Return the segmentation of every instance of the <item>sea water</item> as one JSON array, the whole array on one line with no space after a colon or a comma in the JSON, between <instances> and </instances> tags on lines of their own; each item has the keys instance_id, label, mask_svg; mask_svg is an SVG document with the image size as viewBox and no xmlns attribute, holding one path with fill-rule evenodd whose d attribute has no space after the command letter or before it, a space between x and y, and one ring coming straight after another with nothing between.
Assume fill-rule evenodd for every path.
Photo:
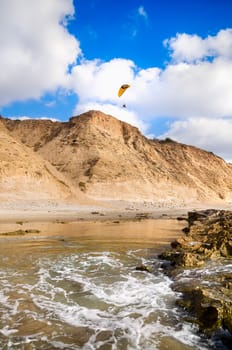
<instances>
[{"instance_id":1,"label":"sea water","mask_svg":"<svg viewBox=\"0 0 232 350\"><path fill-rule=\"evenodd\" d=\"M134 232L130 223L110 225L81 223L82 225L58 225L51 236L44 225L43 234L27 237L1 237L0 260L0 349L21 350L42 349L125 350L138 350L173 349L177 350L200 349L213 349L208 341L199 335L196 328L185 320L185 314L176 305L175 301L178 296L171 288L172 281L162 273L157 256L161 243L154 238L154 227L144 223L133 224ZM142 264L149 266L152 273L135 270Z\"/></svg>"}]
</instances>

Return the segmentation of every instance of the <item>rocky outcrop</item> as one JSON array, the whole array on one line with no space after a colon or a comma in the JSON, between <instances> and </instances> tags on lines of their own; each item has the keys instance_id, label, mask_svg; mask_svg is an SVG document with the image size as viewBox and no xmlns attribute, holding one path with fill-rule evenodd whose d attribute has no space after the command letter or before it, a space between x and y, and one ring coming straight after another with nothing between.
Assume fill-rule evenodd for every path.
<instances>
[{"instance_id":1,"label":"rocky outcrop","mask_svg":"<svg viewBox=\"0 0 232 350\"><path fill-rule=\"evenodd\" d=\"M189 212L187 219L188 225L184 230L185 236L174 241L171 245L171 249L161 254L159 258L169 262L162 265L165 270L174 280L173 287L178 292L182 293L182 297L178 300L178 304L188 310L192 316L192 321L197 322L201 330L210 335L214 335L221 332L224 344L232 341L232 272L231 268L232 264L232 211L204 210L206 211L199 211ZM222 329L227 330L227 336L221 331Z\"/></svg>"},{"instance_id":2,"label":"rocky outcrop","mask_svg":"<svg viewBox=\"0 0 232 350\"><path fill-rule=\"evenodd\" d=\"M171 243L173 250L168 251L163 254L164 258L171 261L173 266L178 267L191 267L202 266L206 260L219 257L232 258L232 212L228 211L208 210L204 211L192 212L188 212L188 226L184 229L185 237L177 239L177 240Z\"/></svg>"}]
</instances>

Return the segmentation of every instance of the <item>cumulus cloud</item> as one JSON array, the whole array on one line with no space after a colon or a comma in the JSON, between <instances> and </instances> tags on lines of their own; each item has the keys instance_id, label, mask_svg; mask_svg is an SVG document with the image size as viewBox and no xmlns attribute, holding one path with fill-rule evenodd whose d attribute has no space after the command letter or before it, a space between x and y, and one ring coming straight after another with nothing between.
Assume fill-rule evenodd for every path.
<instances>
[{"instance_id":1,"label":"cumulus cloud","mask_svg":"<svg viewBox=\"0 0 232 350\"><path fill-rule=\"evenodd\" d=\"M232 30L221 31L214 37L209 37L204 40L197 36L179 35L168 43L172 49L172 57L176 59L163 69L155 67L144 69L137 68L133 61L124 59L114 59L105 63L99 60L85 61L73 68L71 86L78 95L81 103L90 101L111 102L116 103L116 89L123 83L131 83L131 88L127 95L128 106L136 110L142 119L151 119L162 116L187 118L192 117L203 117L207 118L228 117L232 116L232 57L230 58L232 39ZM210 51L215 53L211 60L205 59ZM195 46L191 44L193 39Z\"/></svg>"},{"instance_id":2,"label":"cumulus cloud","mask_svg":"<svg viewBox=\"0 0 232 350\"><path fill-rule=\"evenodd\" d=\"M138 91L135 97L133 103L141 114L145 111L146 118L152 118L158 116L183 117L183 118L194 117L228 117L232 116L232 51L232 29L227 29L219 32L216 36L203 39L196 35L180 34L166 42L169 47L172 60L164 69L150 68L146 70L140 70L136 75L134 81L138 86L142 86L142 103Z\"/></svg>"},{"instance_id":3,"label":"cumulus cloud","mask_svg":"<svg viewBox=\"0 0 232 350\"><path fill-rule=\"evenodd\" d=\"M209 36L203 39L197 35L182 34L178 34L173 38L165 40L164 43L169 49L171 54L172 59L176 62L186 62L190 63L195 61L204 59L212 57L220 57L220 56L232 59L232 29L228 29L224 30L220 30L216 36Z\"/></svg>"},{"instance_id":4,"label":"cumulus cloud","mask_svg":"<svg viewBox=\"0 0 232 350\"><path fill-rule=\"evenodd\" d=\"M130 89L125 96L128 108L133 108L142 120L151 120L161 116L178 118L201 117L209 118L226 117L232 116L232 59L230 60L228 56L228 50L222 48L221 31L214 39L210 39L216 51L216 43L218 43L218 52L222 53L210 61L205 60L189 63L185 62L171 63L163 69L155 67L144 69L139 69L132 60L114 59L107 62L103 62L99 60L89 61L83 61L83 63L74 67L73 70L71 86L78 95L82 105L86 102L117 103L117 98L116 91L119 86L124 83L132 84ZM232 36L230 36L230 29L228 35L223 32L223 37L232 42ZM228 41L225 45L229 47ZM192 38L190 38L190 47Z\"/></svg>"},{"instance_id":5,"label":"cumulus cloud","mask_svg":"<svg viewBox=\"0 0 232 350\"><path fill-rule=\"evenodd\" d=\"M232 118L228 119L224 119L220 118L216 119L200 118L190 118L188 119L175 121L169 124L169 130L165 133L158 137L163 138L169 137L179 141L183 143L197 146L206 150L211 151L224 158L231 162L232 162L232 156L231 152L232 146Z\"/></svg>"},{"instance_id":6,"label":"cumulus cloud","mask_svg":"<svg viewBox=\"0 0 232 350\"><path fill-rule=\"evenodd\" d=\"M24 0L0 0L1 7L0 16L0 45L1 49L0 62L1 69L0 80L0 105L5 105L13 101L39 97L47 91L51 91L61 87L66 87L68 79L68 74L69 66L75 63L77 58L81 53L78 40L73 36L68 33L66 25L69 18L74 15L74 10L72 0L42 0L38 1Z\"/></svg>"},{"instance_id":7,"label":"cumulus cloud","mask_svg":"<svg viewBox=\"0 0 232 350\"><path fill-rule=\"evenodd\" d=\"M142 113L145 106L147 117L151 118L159 115L177 117L183 117L198 116L205 117L232 116L232 101L231 97L232 91L232 82L231 78L232 72L232 62L223 58L219 58L211 62L202 62L198 64L193 64L179 63L175 65L168 65L166 69L161 71L150 80L145 77L146 73L142 77L138 75L135 80L139 82L144 86L143 93L145 99L134 98L134 103Z\"/></svg>"},{"instance_id":8,"label":"cumulus cloud","mask_svg":"<svg viewBox=\"0 0 232 350\"><path fill-rule=\"evenodd\" d=\"M78 65L73 68L72 77L71 88L75 90L79 97L80 104L91 101L94 102L112 102L112 103L117 101L117 92L120 86L125 83L130 83L134 78L134 71L135 65L132 60L118 59L114 59L108 62L103 62L99 60L85 61Z\"/></svg>"}]
</instances>

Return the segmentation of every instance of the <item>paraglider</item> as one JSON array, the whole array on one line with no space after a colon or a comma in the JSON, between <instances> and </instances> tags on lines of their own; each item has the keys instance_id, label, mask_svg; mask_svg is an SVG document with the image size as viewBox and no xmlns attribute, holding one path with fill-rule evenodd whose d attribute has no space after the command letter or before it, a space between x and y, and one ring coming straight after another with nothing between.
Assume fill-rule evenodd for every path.
<instances>
[{"instance_id":1,"label":"paraglider","mask_svg":"<svg viewBox=\"0 0 232 350\"><path fill-rule=\"evenodd\" d=\"M129 84L125 84L121 85L121 86L118 91L118 97L121 97L124 93L130 86ZM121 107L126 108L126 104L122 104L124 105Z\"/></svg>"},{"instance_id":2,"label":"paraglider","mask_svg":"<svg viewBox=\"0 0 232 350\"><path fill-rule=\"evenodd\" d=\"M122 95L130 86L129 84L124 84L119 88L118 93L118 97L121 97Z\"/></svg>"}]
</instances>

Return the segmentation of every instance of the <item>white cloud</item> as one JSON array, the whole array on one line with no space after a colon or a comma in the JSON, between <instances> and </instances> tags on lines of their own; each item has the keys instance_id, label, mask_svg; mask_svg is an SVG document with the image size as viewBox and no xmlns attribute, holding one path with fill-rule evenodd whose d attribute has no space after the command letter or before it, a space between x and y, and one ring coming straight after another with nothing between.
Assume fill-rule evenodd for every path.
<instances>
[{"instance_id":1,"label":"white cloud","mask_svg":"<svg viewBox=\"0 0 232 350\"><path fill-rule=\"evenodd\" d=\"M135 64L130 60L118 59L114 59L108 62L103 62L99 60L87 61L83 61L83 63L73 68L72 81L70 86L78 94L81 105L82 104L89 101L96 102L117 102L118 98L117 96L117 92L120 86L125 83L130 83L134 78L134 72Z\"/></svg>"},{"instance_id":2,"label":"white cloud","mask_svg":"<svg viewBox=\"0 0 232 350\"><path fill-rule=\"evenodd\" d=\"M188 119L175 121L169 124L169 130L165 133L158 137L163 138L169 137L180 142L187 144L194 145L206 150L211 151L225 159L232 161L232 137L231 139L232 131L232 118L228 119L224 119L220 118L216 119L198 118L190 118Z\"/></svg>"},{"instance_id":3,"label":"white cloud","mask_svg":"<svg viewBox=\"0 0 232 350\"><path fill-rule=\"evenodd\" d=\"M139 69L131 60L119 59L114 59L107 62L103 62L98 60L90 61L83 61L83 63L74 67L70 86L78 95L81 104L87 102L116 103L118 98L116 93L119 86L124 83L131 83L131 88L125 95L126 104L140 115L142 120L150 120L160 116L189 118L198 116L207 118L228 117L232 116L232 61L227 58L220 56L211 61L203 61L195 63L186 63L170 64L163 70L156 67L145 69Z\"/></svg>"},{"instance_id":4,"label":"white cloud","mask_svg":"<svg viewBox=\"0 0 232 350\"><path fill-rule=\"evenodd\" d=\"M139 35L142 28L144 28L144 25L148 26L149 25L149 21L147 12L145 10L144 6L140 5L142 6L137 7L130 13L128 17L128 21L125 26L127 32L127 36L129 34L130 37L134 39Z\"/></svg>"},{"instance_id":5,"label":"white cloud","mask_svg":"<svg viewBox=\"0 0 232 350\"><path fill-rule=\"evenodd\" d=\"M20 115L22 116L14 116L10 117L10 119L15 120L32 120L30 119L35 120L35 119L38 120L49 120L53 122L57 122L59 121L58 119L44 116L45 117L37 117L39 118L33 117L33 118L29 116L24 116Z\"/></svg>"},{"instance_id":6,"label":"white cloud","mask_svg":"<svg viewBox=\"0 0 232 350\"><path fill-rule=\"evenodd\" d=\"M138 10L138 14L141 16L146 19L148 18L147 12L145 10L143 6L139 6Z\"/></svg>"},{"instance_id":7,"label":"white cloud","mask_svg":"<svg viewBox=\"0 0 232 350\"><path fill-rule=\"evenodd\" d=\"M143 100L135 97L134 103L141 112L146 107L147 117L154 117L158 115L178 117L188 117L192 116L211 117L228 117L232 115L232 78L232 62L223 58L218 58L211 62L202 62L198 64L190 64L182 63L167 66L165 70L161 71L151 80L144 81L144 77L137 77L137 81L141 83L144 87L143 92L144 96Z\"/></svg>"},{"instance_id":8,"label":"white cloud","mask_svg":"<svg viewBox=\"0 0 232 350\"><path fill-rule=\"evenodd\" d=\"M199 116L208 118L227 117L232 117L232 42L232 29L220 31L215 37L208 37L205 41L196 35L192 36L184 34L170 40L172 52L173 61L167 65L164 69L151 68L144 70L139 70L136 75L134 81L136 92L132 101L134 107L145 118L154 118L157 116L165 116L186 118ZM206 59L211 55L210 60Z\"/></svg>"},{"instance_id":9,"label":"white cloud","mask_svg":"<svg viewBox=\"0 0 232 350\"><path fill-rule=\"evenodd\" d=\"M228 117L232 116L232 58L229 57L230 50L228 49L232 44L232 32L229 28L228 31L220 31L217 36L207 38L207 52L204 48L203 41L200 37L194 36L189 36L185 34L177 37L175 42L184 43L183 47L179 45L175 46L172 40L170 46L173 50L172 56L179 60L182 56L184 62L172 63L168 65L162 70L156 67L145 69L139 69L132 60L116 59L107 62L103 62L98 60L90 61L85 61L81 64L76 66L73 70L71 87L76 91L82 104L86 101L116 102L116 95L115 93L119 85L126 82L132 85L130 93L127 94L127 101L130 106L140 114L142 119L154 118L158 116L189 117ZM212 52L212 47L217 56L212 60L208 61L203 59L203 53ZM190 63L186 62L197 58L202 59ZM196 43L192 46L192 39ZM224 47L221 43L225 42Z\"/></svg>"},{"instance_id":10,"label":"white cloud","mask_svg":"<svg viewBox=\"0 0 232 350\"><path fill-rule=\"evenodd\" d=\"M210 57L217 57L221 56L226 57L232 59L232 29L227 29L225 30L220 30L216 36L209 36L203 39L197 35L181 34L177 34L176 37L164 41L164 44L168 47L171 52L172 59L176 62L186 62L190 63L195 61L204 59Z\"/></svg>"},{"instance_id":11,"label":"white cloud","mask_svg":"<svg viewBox=\"0 0 232 350\"><path fill-rule=\"evenodd\" d=\"M4 105L13 101L40 97L47 91L51 91L67 85L67 73L69 66L74 63L81 52L78 40L67 32L66 25L69 17L74 14L74 10L72 0L42 0L38 1L24 0L0 0L1 9L0 14L0 46L1 50L0 61L1 72L0 77L0 105Z\"/></svg>"}]
</instances>

